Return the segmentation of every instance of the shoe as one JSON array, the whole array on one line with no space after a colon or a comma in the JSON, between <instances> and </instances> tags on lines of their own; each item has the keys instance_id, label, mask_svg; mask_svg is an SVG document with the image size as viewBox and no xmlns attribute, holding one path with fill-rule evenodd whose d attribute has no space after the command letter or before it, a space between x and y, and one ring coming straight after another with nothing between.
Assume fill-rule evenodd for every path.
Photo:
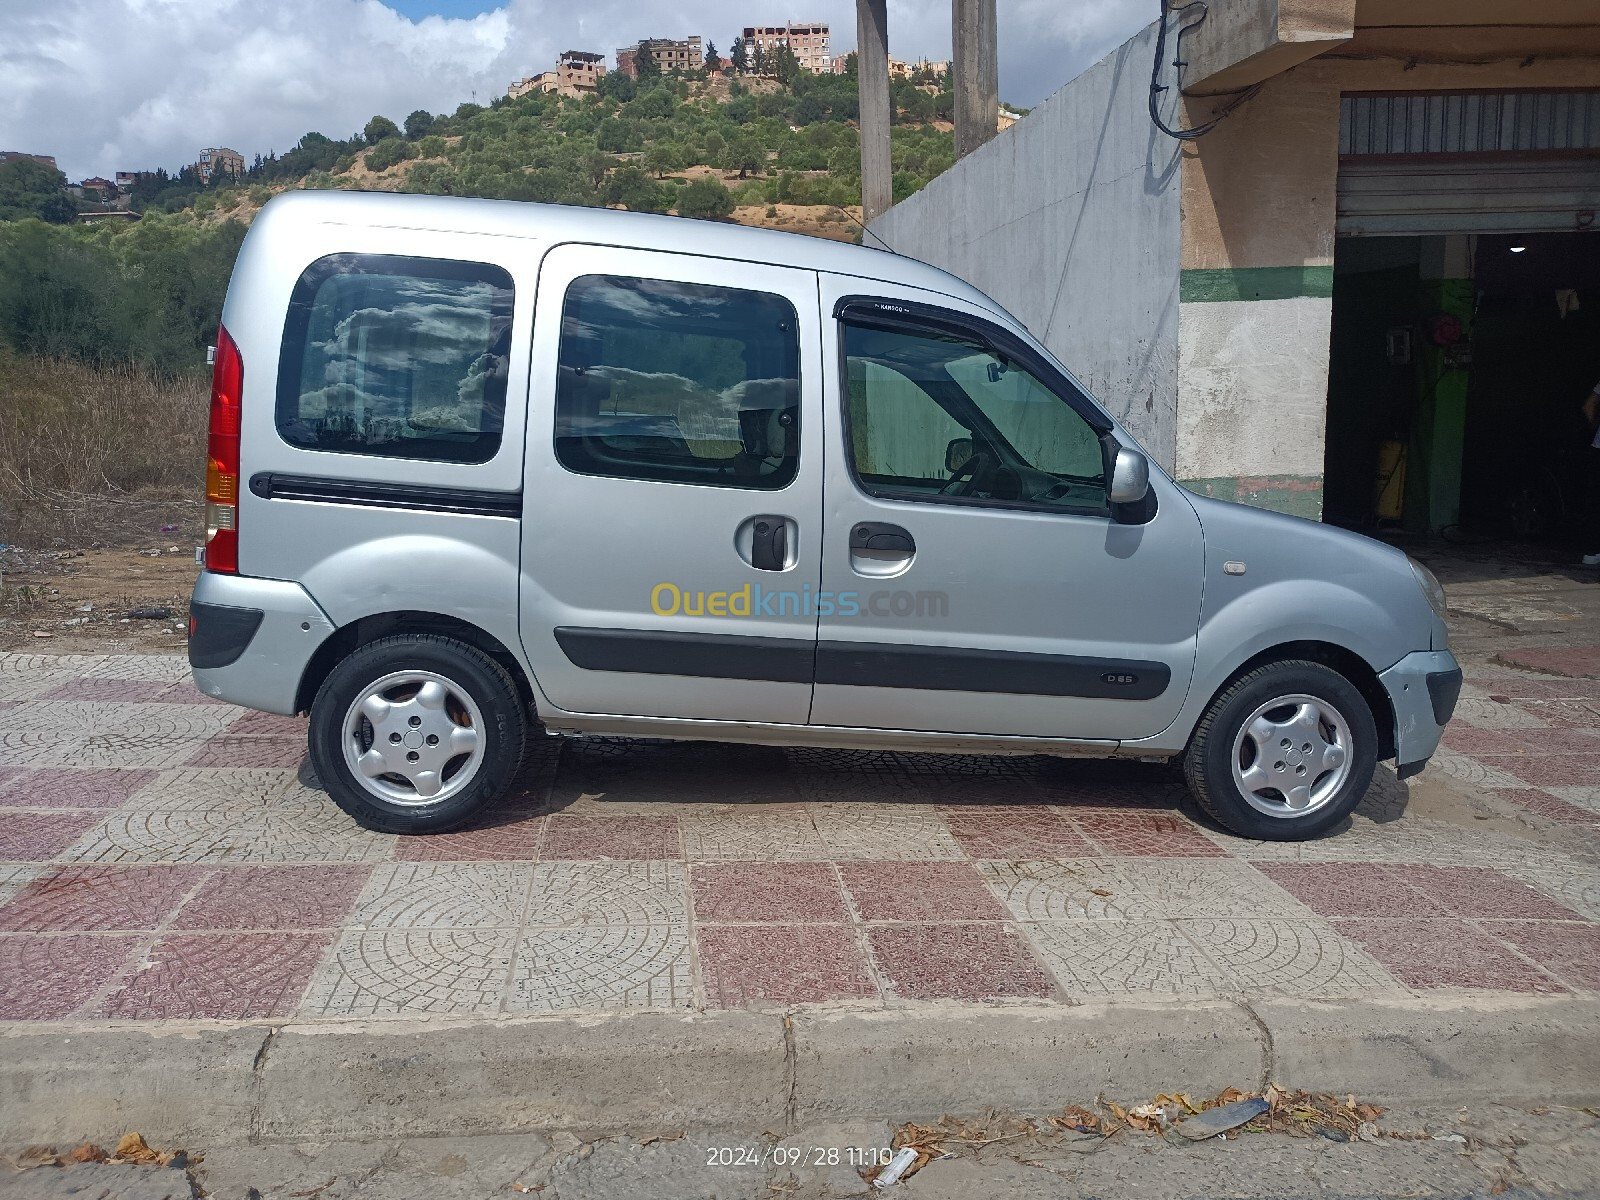
<instances>
[{"instance_id":1,"label":"shoe","mask_svg":"<svg viewBox=\"0 0 1600 1200\"><path fill-rule=\"evenodd\" d=\"M1600 553L1584 555L1581 560L1581 565L1587 567L1600 567Z\"/></svg>"}]
</instances>

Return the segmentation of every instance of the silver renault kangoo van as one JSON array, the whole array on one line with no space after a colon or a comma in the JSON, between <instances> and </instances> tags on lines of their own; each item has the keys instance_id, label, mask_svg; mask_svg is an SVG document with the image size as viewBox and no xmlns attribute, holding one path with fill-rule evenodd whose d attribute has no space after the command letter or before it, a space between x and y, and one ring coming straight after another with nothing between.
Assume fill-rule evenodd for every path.
<instances>
[{"instance_id":1,"label":"silver renault kangoo van","mask_svg":"<svg viewBox=\"0 0 1600 1200\"><path fill-rule=\"evenodd\" d=\"M1029 332L986 296L945 273L903 257L828 241L661 216L467 199L295 192L272 200L255 220L237 260L218 337L210 421L205 568L194 590L189 660L205 694L272 713L310 713L309 759L331 798L363 826L406 833L450 829L505 792L537 731L871 748L1179 760L1197 800L1221 824L1250 838L1301 839L1330 829L1359 802L1380 759L1414 775L1434 751L1460 688L1437 582L1397 549L1331 527L1190 494L1171 480Z\"/></svg>"}]
</instances>

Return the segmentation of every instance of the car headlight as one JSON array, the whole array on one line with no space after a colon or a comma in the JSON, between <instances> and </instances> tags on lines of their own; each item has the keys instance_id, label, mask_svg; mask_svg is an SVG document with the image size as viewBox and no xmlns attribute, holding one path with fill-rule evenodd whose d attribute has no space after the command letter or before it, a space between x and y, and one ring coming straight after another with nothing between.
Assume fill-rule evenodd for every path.
<instances>
[{"instance_id":1,"label":"car headlight","mask_svg":"<svg viewBox=\"0 0 1600 1200\"><path fill-rule=\"evenodd\" d=\"M1414 558L1408 557L1408 561L1415 577L1435 616L1442 622L1447 622L1447 602L1444 590L1434 574L1425 566Z\"/></svg>"}]
</instances>

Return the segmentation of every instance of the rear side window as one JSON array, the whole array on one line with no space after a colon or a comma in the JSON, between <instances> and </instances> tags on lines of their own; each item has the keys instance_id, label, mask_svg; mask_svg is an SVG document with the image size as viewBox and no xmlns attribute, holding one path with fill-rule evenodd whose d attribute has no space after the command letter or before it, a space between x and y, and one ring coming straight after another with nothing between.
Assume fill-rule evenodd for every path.
<instances>
[{"instance_id":1,"label":"rear side window","mask_svg":"<svg viewBox=\"0 0 1600 1200\"><path fill-rule=\"evenodd\" d=\"M276 412L277 431L287 443L304 449L414 459L481 464L494 456L502 438L514 286L506 270L487 264L409 257L350 254L321 258L302 274L292 294L280 363Z\"/></svg>"},{"instance_id":2,"label":"rear side window","mask_svg":"<svg viewBox=\"0 0 1600 1200\"><path fill-rule=\"evenodd\" d=\"M799 349L795 309L781 296L751 290L629 277L581 276L568 287L562 318L555 419L555 449L559 461L573 472L657 481L763 489L782 488L796 477L799 446Z\"/></svg>"}]
</instances>

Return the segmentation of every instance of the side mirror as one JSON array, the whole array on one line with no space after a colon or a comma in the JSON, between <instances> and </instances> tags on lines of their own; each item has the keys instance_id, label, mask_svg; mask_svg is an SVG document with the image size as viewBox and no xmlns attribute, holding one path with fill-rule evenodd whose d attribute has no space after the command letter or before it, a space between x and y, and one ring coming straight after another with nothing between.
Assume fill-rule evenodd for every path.
<instances>
[{"instance_id":1,"label":"side mirror","mask_svg":"<svg viewBox=\"0 0 1600 1200\"><path fill-rule=\"evenodd\" d=\"M1149 491L1149 465L1146 456L1137 450L1119 446L1116 451L1108 499L1113 504L1128 504L1140 502Z\"/></svg>"},{"instance_id":2,"label":"side mirror","mask_svg":"<svg viewBox=\"0 0 1600 1200\"><path fill-rule=\"evenodd\" d=\"M974 441L970 438L959 438L948 441L945 456L945 469L952 475L965 466L974 455Z\"/></svg>"}]
</instances>

